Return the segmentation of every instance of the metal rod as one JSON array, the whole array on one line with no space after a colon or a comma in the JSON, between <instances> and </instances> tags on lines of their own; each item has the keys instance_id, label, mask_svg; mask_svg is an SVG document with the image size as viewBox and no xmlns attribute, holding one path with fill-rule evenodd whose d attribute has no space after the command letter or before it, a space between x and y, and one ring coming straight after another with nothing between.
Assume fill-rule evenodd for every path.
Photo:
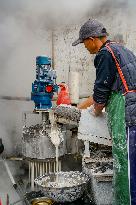
<instances>
[{"instance_id":1,"label":"metal rod","mask_svg":"<svg viewBox=\"0 0 136 205\"><path fill-rule=\"evenodd\" d=\"M0 95L0 99L3 100L9 100L22 101L31 101L31 98L27 97L23 97L11 96L4 96ZM91 97L87 94L83 94L85 95L80 95L79 98L80 99ZM56 101L57 99L57 97L53 97L52 101Z\"/></svg>"},{"instance_id":2,"label":"metal rod","mask_svg":"<svg viewBox=\"0 0 136 205\"><path fill-rule=\"evenodd\" d=\"M52 29L52 68L55 69L54 55L54 50L55 52L54 48L55 50L54 43L54 31Z\"/></svg>"},{"instance_id":3,"label":"metal rod","mask_svg":"<svg viewBox=\"0 0 136 205\"><path fill-rule=\"evenodd\" d=\"M42 174L42 163L40 163L40 177Z\"/></svg>"},{"instance_id":4,"label":"metal rod","mask_svg":"<svg viewBox=\"0 0 136 205\"><path fill-rule=\"evenodd\" d=\"M53 171L55 174L56 170L56 161L54 161L53 164Z\"/></svg>"},{"instance_id":5,"label":"metal rod","mask_svg":"<svg viewBox=\"0 0 136 205\"><path fill-rule=\"evenodd\" d=\"M37 162L35 162L35 173L36 179L38 175L37 172Z\"/></svg>"},{"instance_id":6,"label":"metal rod","mask_svg":"<svg viewBox=\"0 0 136 205\"><path fill-rule=\"evenodd\" d=\"M29 161L29 184L31 181L31 163Z\"/></svg>"},{"instance_id":7,"label":"metal rod","mask_svg":"<svg viewBox=\"0 0 136 205\"><path fill-rule=\"evenodd\" d=\"M16 183L13 177L8 165L6 161L4 160L3 160L6 170L11 181L13 185L16 185Z\"/></svg>"},{"instance_id":8,"label":"metal rod","mask_svg":"<svg viewBox=\"0 0 136 205\"><path fill-rule=\"evenodd\" d=\"M46 161L44 164L44 175L46 172Z\"/></svg>"},{"instance_id":9,"label":"metal rod","mask_svg":"<svg viewBox=\"0 0 136 205\"><path fill-rule=\"evenodd\" d=\"M10 96L6 96L0 95L0 99L7 100L11 100L24 101L31 101L31 98L29 97L24 97Z\"/></svg>"},{"instance_id":10,"label":"metal rod","mask_svg":"<svg viewBox=\"0 0 136 205\"><path fill-rule=\"evenodd\" d=\"M40 174L40 164L41 163L37 162L37 171L38 177Z\"/></svg>"},{"instance_id":11,"label":"metal rod","mask_svg":"<svg viewBox=\"0 0 136 205\"><path fill-rule=\"evenodd\" d=\"M42 161L42 176L44 173L44 163Z\"/></svg>"},{"instance_id":12,"label":"metal rod","mask_svg":"<svg viewBox=\"0 0 136 205\"><path fill-rule=\"evenodd\" d=\"M31 190L34 191L34 164L35 163L31 162Z\"/></svg>"},{"instance_id":13,"label":"metal rod","mask_svg":"<svg viewBox=\"0 0 136 205\"><path fill-rule=\"evenodd\" d=\"M46 169L46 173L48 173L47 161L46 163L45 161Z\"/></svg>"},{"instance_id":14,"label":"metal rod","mask_svg":"<svg viewBox=\"0 0 136 205\"><path fill-rule=\"evenodd\" d=\"M51 171L51 166L50 162L48 162L49 166L49 174Z\"/></svg>"}]
</instances>

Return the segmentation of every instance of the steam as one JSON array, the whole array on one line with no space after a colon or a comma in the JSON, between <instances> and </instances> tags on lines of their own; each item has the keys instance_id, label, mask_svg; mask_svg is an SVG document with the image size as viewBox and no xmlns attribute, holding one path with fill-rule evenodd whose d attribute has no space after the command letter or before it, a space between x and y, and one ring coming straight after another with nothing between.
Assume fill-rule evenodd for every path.
<instances>
[{"instance_id":1,"label":"steam","mask_svg":"<svg viewBox=\"0 0 136 205\"><path fill-rule=\"evenodd\" d=\"M34 79L35 73L34 65L35 67L35 56L40 54L51 55L51 34L49 31L49 29L57 28L62 25L78 24L89 17L93 16L97 17L97 14L103 14L105 10L109 11L116 7L118 7L126 5L127 0L115 0L113 5L113 0L68 0L70 1L62 0L18 0L4 0L0 0L0 37L1 41L0 52L0 95L6 95L29 96L31 91L31 83Z\"/></svg>"},{"instance_id":2,"label":"steam","mask_svg":"<svg viewBox=\"0 0 136 205\"><path fill-rule=\"evenodd\" d=\"M103 22L108 19L107 17L111 12L116 15L114 9L122 8L122 13L128 9L134 8L135 0L113 0L98 0L100 1L92 0L36 0L0 0L0 95L21 96L30 96L31 90L31 84L34 80L35 76L35 56L42 54L50 56L52 52L51 41L51 30L54 28L58 28L61 26L68 26L81 24L89 18L93 17L97 18ZM5 101L0 101L0 110L1 114L0 125L2 131L2 127L5 130L0 132L3 133L3 137L7 136L8 141L11 133L14 140L10 138L11 146L16 141L16 137L20 134L21 137L21 125L17 123L18 119L21 119L21 113L23 109L28 107L32 110L32 103L26 105L21 105L22 107L16 102L5 103ZM116 19L116 22L112 19L116 27L118 19ZM17 130L13 134L12 130ZM108 22L110 26L112 22ZM11 119L12 123L9 123ZM4 123L2 123L4 118Z\"/></svg>"},{"instance_id":3,"label":"steam","mask_svg":"<svg viewBox=\"0 0 136 205\"><path fill-rule=\"evenodd\" d=\"M51 34L49 30L55 27L73 22L73 19L77 24L85 14L86 10L89 10L90 0L81 0L71 1L58 0L56 4L53 0L39 0L41 1L33 0L14 0L10 1L6 0L0 0L0 37L1 41L0 52L0 95L6 95L29 96L31 91L31 83L34 79L35 73L34 64L35 66L35 56L40 54L51 55ZM93 0L91 4L93 6L95 1Z\"/></svg>"}]
</instances>

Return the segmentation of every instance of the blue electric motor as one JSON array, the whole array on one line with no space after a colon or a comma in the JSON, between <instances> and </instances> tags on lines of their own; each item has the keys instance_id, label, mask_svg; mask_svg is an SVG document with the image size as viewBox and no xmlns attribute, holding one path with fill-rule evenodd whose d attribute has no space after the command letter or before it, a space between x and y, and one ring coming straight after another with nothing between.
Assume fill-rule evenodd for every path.
<instances>
[{"instance_id":1,"label":"blue electric motor","mask_svg":"<svg viewBox=\"0 0 136 205\"><path fill-rule=\"evenodd\" d=\"M56 92L58 91L58 87L56 83L56 73L51 67L51 58L49 58L45 56L37 56L36 59L36 79L32 85L31 100L33 100L35 104L35 109L38 110L46 110L52 107L52 98L54 94L54 92Z\"/></svg>"}]
</instances>

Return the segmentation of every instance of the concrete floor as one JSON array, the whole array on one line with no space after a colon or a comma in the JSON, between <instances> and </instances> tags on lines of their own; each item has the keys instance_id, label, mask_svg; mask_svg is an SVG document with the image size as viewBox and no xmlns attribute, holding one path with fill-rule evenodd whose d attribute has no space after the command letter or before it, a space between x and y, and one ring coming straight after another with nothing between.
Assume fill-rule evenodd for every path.
<instances>
[{"instance_id":1,"label":"concrete floor","mask_svg":"<svg viewBox=\"0 0 136 205\"><path fill-rule=\"evenodd\" d=\"M11 204L16 201L20 199L20 198L17 193L14 189L11 181L7 173L6 169L2 160L0 160L0 197L2 201L2 205L5 205L6 203L7 193L9 196L9 200L10 204ZM19 169L19 167L17 163L13 162L7 162L11 171L14 177L16 175ZM18 203L18 205L22 205L22 203Z\"/></svg>"}]
</instances>

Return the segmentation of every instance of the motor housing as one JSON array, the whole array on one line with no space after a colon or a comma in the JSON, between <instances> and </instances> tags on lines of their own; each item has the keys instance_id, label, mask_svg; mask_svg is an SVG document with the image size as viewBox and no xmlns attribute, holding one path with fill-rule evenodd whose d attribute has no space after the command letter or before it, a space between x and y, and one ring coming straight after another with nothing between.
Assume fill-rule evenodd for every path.
<instances>
[{"instance_id":1,"label":"motor housing","mask_svg":"<svg viewBox=\"0 0 136 205\"><path fill-rule=\"evenodd\" d=\"M33 100L35 104L35 109L37 110L41 110L50 109L52 106L52 100L54 93L58 91L58 87L56 83L56 78L57 78L55 70L52 69L51 64L51 58L44 56L37 56L36 59L36 78L33 84L32 85L31 100Z\"/></svg>"}]
</instances>

